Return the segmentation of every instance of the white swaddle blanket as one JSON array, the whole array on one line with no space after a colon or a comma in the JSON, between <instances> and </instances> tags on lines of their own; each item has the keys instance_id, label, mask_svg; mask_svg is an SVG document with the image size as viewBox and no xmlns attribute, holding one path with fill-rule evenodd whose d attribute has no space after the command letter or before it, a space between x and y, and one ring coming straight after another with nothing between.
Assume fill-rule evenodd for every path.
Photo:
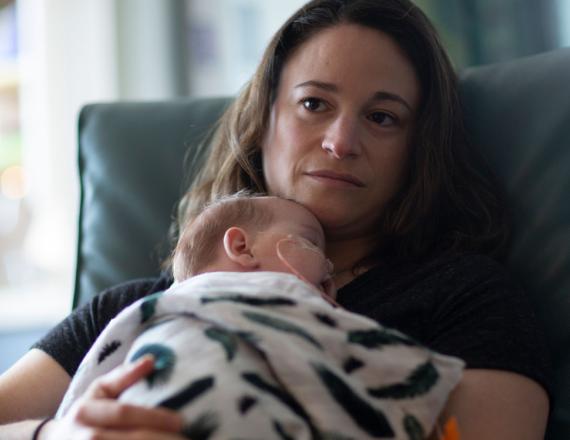
<instances>
[{"instance_id":1,"label":"white swaddle blanket","mask_svg":"<svg viewBox=\"0 0 570 440\"><path fill-rule=\"evenodd\" d=\"M423 439L429 434L450 392L459 381L464 365L461 360L435 353L397 331L385 328L369 319L332 306L321 298L316 290L292 275L272 272L239 273L231 272L213 272L194 277L132 304L111 321L83 360L58 411L58 416L65 414L75 399L82 395L92 380L124 362L131 362L148 353L155 355L155 371L120 395L121 401L148 406L160 406L180 411L185 421L184 434L193 440L206 439L370 439L374 438Z\"/></svg>"}]
</instances>

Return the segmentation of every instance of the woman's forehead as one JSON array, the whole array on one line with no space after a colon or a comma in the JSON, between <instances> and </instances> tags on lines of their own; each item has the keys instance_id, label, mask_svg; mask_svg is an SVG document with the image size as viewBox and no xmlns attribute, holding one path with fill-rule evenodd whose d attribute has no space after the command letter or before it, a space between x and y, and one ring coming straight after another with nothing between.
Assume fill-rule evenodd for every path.
<instances>
[{"instance_id":1,"label":"woman's forehead","mask_svg":"<svg viewBox=\"0 0 570 440\"><path fill-rule=\"evenodd\" d=\"M294 51L285 64L281 76L280 84L289 89L294 89L308 83L322 83L334 86L339 93L353 93L361 92L364 96L383 91L396 94L402 97L413 106L417 106L419 99L419 83L414 67L404 52L392 37L378 30L354 24L341 24L324 29L313 36Z\"/></svg>"}]
</instances>

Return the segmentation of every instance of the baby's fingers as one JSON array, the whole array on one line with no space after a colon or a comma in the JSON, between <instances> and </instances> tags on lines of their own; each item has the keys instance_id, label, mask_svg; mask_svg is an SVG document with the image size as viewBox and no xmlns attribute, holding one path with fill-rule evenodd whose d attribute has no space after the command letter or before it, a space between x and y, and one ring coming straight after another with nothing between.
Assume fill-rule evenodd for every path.
<instances>
[{"instance_id":1,"label":"baby's fingers","mask_svg":"<svg viewBox=\"0 0 570 440\"><path fill-rule=\"evenodd\" d=\"M95 435L94 435L89 438L96 438L102 440L188 440L188 438L178 434L165 433L153 431L138 430L126 433L121 431L97 431Z\"/></svg>"},{"instance_id":2,"label":"baby's fingers","mask_svg":"<svg viewBox=\"0 0 570 440\"><path fill-rule=\"evenodd\" d=\"M113 400L93 400L85 402L77 406L74 416L74 421L80 425L94 427L111 430L148 430L169 433L174 433L179 432L182 428L182 418L177 414L169 410L158 408L149 408L121 403Z\"/></svg>"},{"instance_id":3,"label":"baby's fingers","mask_svg":"<svg viewBox=\"0 0 570 440\"><path fill-rule=\"evenodd\" d=\"M86 392L85 397L97 399L115 399L125 390L138 381L146 376L153 371L154 363L152 356L146 356L131 364L121 365L93 382Z\"/></svg>"}]
</instances>

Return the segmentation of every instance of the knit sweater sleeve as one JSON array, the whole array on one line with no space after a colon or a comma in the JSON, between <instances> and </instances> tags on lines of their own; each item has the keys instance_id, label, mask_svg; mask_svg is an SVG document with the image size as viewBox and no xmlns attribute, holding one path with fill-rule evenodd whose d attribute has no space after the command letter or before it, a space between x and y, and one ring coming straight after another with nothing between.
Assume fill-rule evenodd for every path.
<instances>
[{"instance_id":1,"label":"knit sweater sleeve","mask_svg":"<svg viewBox=\"0 0 570 440\"><path fill-rule=\"evenodd\" d=\"M172 281L167 275L157 278L141 279L128 282L107 289L96 296L89 302L78 308L64 319L31 347L41 350L53 357L66 371L70 376L74 375L82 359L111 319L115 317L120 311L140 298L158 291L167 289Z\"/></svg>"}]
</instances>

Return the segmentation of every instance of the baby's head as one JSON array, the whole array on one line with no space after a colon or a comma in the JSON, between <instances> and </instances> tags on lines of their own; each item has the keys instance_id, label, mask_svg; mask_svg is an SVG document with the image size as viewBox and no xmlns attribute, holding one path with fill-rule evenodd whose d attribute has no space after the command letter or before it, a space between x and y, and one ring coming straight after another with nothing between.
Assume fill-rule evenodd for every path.
<instances>
[{"instance_id":1,"label":"baby's head","mask_svg":"<svg viewBox=\"0 0 570 440\"><path fill-rule=\"evenodd\" d=\"M223 198L207 206L200 215L183 228L173 258L173 271L175 280L180 281L201 273L215 271L272 271L292 273L322 291L332 294L334 289L330 279L333 265L324 257L325 239L321 225L311 212L296 202L276 197L264 197L245 195L236 195Z\"/></svg>"}]
</instances>

